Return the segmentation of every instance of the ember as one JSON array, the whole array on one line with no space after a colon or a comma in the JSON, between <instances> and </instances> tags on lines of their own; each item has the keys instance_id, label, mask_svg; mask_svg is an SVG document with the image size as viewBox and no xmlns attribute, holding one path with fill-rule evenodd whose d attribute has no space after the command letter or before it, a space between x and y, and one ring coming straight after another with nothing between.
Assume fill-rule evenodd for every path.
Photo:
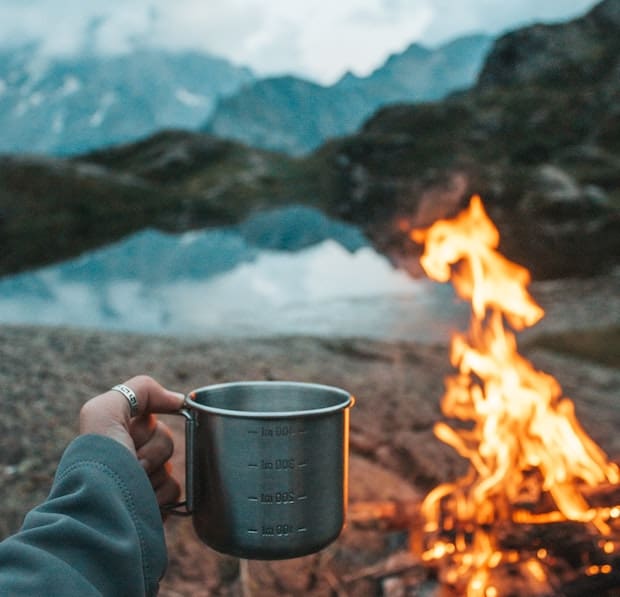
<instances>
[{"instance_id":1,"label":"ember","mask_svg":"<svg viewBox=\"0 0 620 597\"><path fill-rule=\"evenodd\" d=\"M430 565L436 566L440 580L468 597L500 597L505 594L503 575L517 575L526 588L517 594L546 595L555 593L551 570L557 562L552 545L541 545L539 541L519 543L517 536L527 536L527 526L562 523L583 525L594 538L598 554L583 554L575 566L582 576L618 573L604 556L618 552L619 540L617 523L620 511L616 502L608 505L595 504L587 497L593 489L620 483L619 470L585 432L576 418L572 401L562 395L560 384L551 376L537 370L517 352L516 337L504 324L517 331L535 324L545 314L525 289L530 280L529 271L498 254L499 233L485 212L479 196L473 196L469 207L452 220L440 220L427 229L411 231L411 239L426 246L421 262L428 276L439 281L452 281L459 296L471 302L471 326L466 334L454 334L451 346L451 362L460 372L446 379L446 391L441 404L443 413L454 421L454 427L442 422L435 424L435 434L470 462L469 472L461 479L436 487L422 504L423 532L412 537L412 548Z\"/></svg>"}]
</instances>

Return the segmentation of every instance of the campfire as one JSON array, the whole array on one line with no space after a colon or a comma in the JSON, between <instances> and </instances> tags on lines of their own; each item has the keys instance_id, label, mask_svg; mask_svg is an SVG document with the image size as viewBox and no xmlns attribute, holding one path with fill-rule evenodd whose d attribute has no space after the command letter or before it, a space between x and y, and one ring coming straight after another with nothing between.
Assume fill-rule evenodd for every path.
<instances>
[{"instance_id":1,"label":"campfire","mask_svg":"<svg viewBox=\"0 0 620 597\"><path fill-rule=\"evenodd\" d=\"M549 374L539 371L519 353L514 332L536 324L545 314L526 290L531 277L526 269L506 259L497 251L500 233L488 217L478 196L473 196L469 206L453 219L439 220L428 228L411 231L412 241L425 244L421 263L428 276L440 282L452 281L458 296L471 302L471 323L468 332L454 334L451 345L451 362L459 371L446 379L446 390L440 406L448 422L438 422L434 429L436 436L469 461L469 470L464 477L437 487L426 496L421 507L422 526L411 533L412 551L435 572L440 583L467 597L499 597L510 594L505 578L518 576L523 590L517 594L538 595L558 595L556 577L562 567L570 567L574 578L617 575L620 507L615 499L599 499L610 488L617 489L620 478L618 466L610 461L578 423L572 401L563 395L559 382ZM567 537L579 535L582 547L577 554L567 555ZM545 543L550 527L556 528L555 539Z\"/></svg>"}]
</instances>

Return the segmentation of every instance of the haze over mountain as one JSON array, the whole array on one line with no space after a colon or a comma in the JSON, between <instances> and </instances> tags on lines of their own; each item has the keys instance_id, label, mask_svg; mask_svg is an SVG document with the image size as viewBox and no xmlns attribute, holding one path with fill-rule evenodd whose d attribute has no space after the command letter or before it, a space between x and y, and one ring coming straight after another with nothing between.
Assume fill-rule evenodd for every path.
<instances>
[{"instance_id":1,"label":"haze over mountain","mask_svg":"<svg viewBox=\"0 0 620 597\"><path fill-rule=\"evenodd\" d=\"M400 52L414 41L431 48L476 31L496 37L504 32L536 22L557 22L581 15L594 4L594 0L516 0L512 2L481 0L300 0L279 1L249 0L133 0L129 3L118 0L3 0L0 4L0 45L38 41L49 55L82 52L85 44L104 54L125 53L139 45L176 51L193 51L221 56L236 64L248 66L262 78L289 74L326 85L334 84L348 71L364 77L376 69L393 53Z\"/></svg>"},{"instance_id":2,"label":"haze over mountain","mask_svg":"<svg viewBox=\"0 0 620 597\"><path fill-rule=\"evenodd\" d=\"M74 57L45 57L35 44L0 52L0 152L74 154L95 148L134 140L164 128L176 127L193 129L201 125L211 112L218 98L235 92L240 86L254 79L249 69L235 66L223 59L193 52L174 53L162 50L143 49L116 56L109 56L90 53Z\"/></svg>"},{"instance_id":3,"label":"haze over mountain","mask_svg":"<svg viewBox=\"0 0 620 597\"><path fill-rule=\"evenodd\" d=\"M467 88L474 83L492 42L491 36L475 35L460 38L433 50L418 44L412 44L402 53L392 55L382 66L366 77L358 77L349 73L334 85L326 87L306 80L291 76L263 79L244 86L238 93L220 99L204 130L220 137L233 139L253 146L299 155L315 149L328 139L352 133L378 108L388 104L401 102L408 103L438 100L455 90Z\"/></svg>"}]
</instances>

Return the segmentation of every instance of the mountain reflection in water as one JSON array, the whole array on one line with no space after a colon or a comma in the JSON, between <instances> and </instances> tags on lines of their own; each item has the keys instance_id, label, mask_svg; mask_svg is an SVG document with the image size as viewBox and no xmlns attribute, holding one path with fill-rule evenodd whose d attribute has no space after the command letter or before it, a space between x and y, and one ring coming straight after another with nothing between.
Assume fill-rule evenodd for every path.
<instances>
[{"instance_id":1,"label":"mountain reflection in water","mask_svg":"<svg viewBox=\"0 0 620 597\"><path fill-rule=\"evenodd\" d=\"M0 322L73 326L144 333L183 335L206 338L223 336L252 337L282 335L358 336L382 339L400 339L427 342L446 341L452 328L467 325L467 306L457 303L450 287L412 278L393 267L386 258L375 252L356 229L329 219L312 209L291 207L260 215L236 228L202 231L173 235L150 230L140 232L117 243L63 263L0 280Z\"/></svg>"}]
</instances>

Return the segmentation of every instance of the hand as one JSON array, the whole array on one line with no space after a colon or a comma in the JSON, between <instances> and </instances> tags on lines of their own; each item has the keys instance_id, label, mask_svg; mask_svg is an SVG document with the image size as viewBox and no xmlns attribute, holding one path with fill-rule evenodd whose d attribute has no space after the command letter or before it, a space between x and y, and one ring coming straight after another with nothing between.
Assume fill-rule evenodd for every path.
<instances>
[{"instance_id":1,"label":"hand","mask_svg":"<svg viewBox=\"0 0 620 597\"><path fill-rule=\"evenodd\" d=\"M184 396L166 389L149 376L137 376L124 383L135 392L138 402L138 415L131 419L128 400L117 391L108 391L89 400L82 408L80 414L80 434L97 434L107 436L121 443L136 456L148 475L160 506L177 501L180 494L179 484L171 475L171 466L169 459L173 452L173 441L170 431L166 425L157 419L152 413L169 413L177 411L182 407Z\"/></svg>"}]
</instances>

